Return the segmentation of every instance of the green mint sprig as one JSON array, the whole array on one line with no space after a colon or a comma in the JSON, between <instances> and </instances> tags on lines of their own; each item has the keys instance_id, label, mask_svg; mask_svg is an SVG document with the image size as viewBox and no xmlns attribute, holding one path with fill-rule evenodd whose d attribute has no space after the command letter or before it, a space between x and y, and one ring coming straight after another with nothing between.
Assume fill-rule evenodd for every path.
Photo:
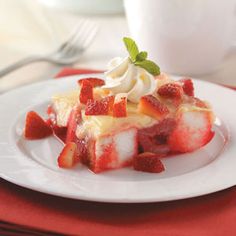
<instances>
[{"instance_id":1,"label":"green mint sprig","mask_svg":"<svg viewBox=\"0 0 236 236\"><path fill-rule=\"evenodd\" d=\"M124 37L123 40L130 57L130 59L134 65L138 66L146 70L151 74L155 76L159 75L160 73L160 69L158 65L152 61L151 60L147 60L148 53L145 51L141 51L140 53L137 45L133 39L126 37Z\"/></svg>"}]
</instances>

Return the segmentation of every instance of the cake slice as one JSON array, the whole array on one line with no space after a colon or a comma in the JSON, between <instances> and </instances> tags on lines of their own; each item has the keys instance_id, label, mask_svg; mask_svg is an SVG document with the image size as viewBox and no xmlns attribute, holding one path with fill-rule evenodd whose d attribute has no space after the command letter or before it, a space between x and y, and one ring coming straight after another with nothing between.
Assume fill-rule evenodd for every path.
<instances>
[{"instance_id":1,"label":"cake slice","mask_svg":"<svg viewBox=\"0 0 236 236\"><path fill-rule=\"evenodd\" d=\"M87 166L95 173L127 166L133 166L135 170L159 173L165 169L160 159L174 154L192 152L206 145L214 136L212 129L214 121L214 115L212 109L208 103L195 97L193 83L190 78L183 78L179 80L174 80L169 76L160 72L159 67L153 62L147 59L147 52L139 52L133 40L125 37L124 41L130 55L124 59L116 58L111 61L109 69L105 74L105 79L89 77L80 79L75 90L62 94L54 95L47 111L49 117L46 124L51 126L53 133L66 145L58 159L59 167L65 168L72 167L79 162ZM31 127L28 121L27 128Z\"/></svg>"},{"instance_id":2,"label":"cake slice","mask_svg":"<svg viewBox=\"0 0 236 236\"><path fill-rule=\"evenodd\" d=\"M93 94L96 100L90 100L85 104L79 103L80 90L79 86L77 92L73 91L67 94L54 96L49 115L56 130L66 128L66 134L63 141L66 143L73 142L77 144L77 155L81 162L87 166L96 173L111 169L115 169L127 166L132 165L134 158L140 153L146 152L156 154L162 157L175 153L182 153L194 151L208 143L213 138L212 125L214 121L214 116L210 107L207 103L185 93L181 86L183 86L183 81L176 81L172 80L167 76L161 79L157 77L156 80L160 80L154 93L150 95L145 95L141 97L138 104L127 101L117 108L117 104L122 101L122 96L126 99L125 95L120 94L117 100L111 93L100 88L93 88ZM168 96L169 88L181 88L181 98L173 89ZM163 89L167 83L168 84L168 90ZM163 92L158 92L161 87Z\"/></svg>"}]
</instances>

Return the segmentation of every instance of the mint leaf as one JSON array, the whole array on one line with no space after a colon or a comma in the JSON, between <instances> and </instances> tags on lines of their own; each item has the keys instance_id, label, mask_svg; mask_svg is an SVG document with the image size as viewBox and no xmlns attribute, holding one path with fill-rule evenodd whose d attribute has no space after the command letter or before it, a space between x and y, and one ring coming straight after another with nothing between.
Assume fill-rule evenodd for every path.
<instances>
[{"instance_id":1,"label":"mint leaf","mask_svg":"<svg viewBox=\"0 0 236 236\"><path fill-rule=\"evenodd\" d=\"M143 61L138 61L134 63L136 65L146 70L151 74L155 76L159 75L160 73L160 69L158 65L153 62L149 60L145 60Z\"/></svg>"},{"instance_id":2,"label":"mint leaf","mask_svg":"<svg viewBox=\"0 0 236 236\"><path fill-rule=\"evenodd\" d=\"M129 54L131 60L133 64L142 68L146 70L151 74L155 76L160 74L160 69L158 65L153 62L149 60L147 60L147 55L149 54L145 51L143 51L139 52L139 50L134 40L130 38L124 36L123 41Z\"/></svg>"},{"instance_id":3,"label":"mint leaf","mask_svg":"<svg viewBox=\"0 0 236 236\"><path fill-rule=\"evenodd\" d=\"M139 62L146 60L148 53L146 51L142 51L138 53L136 57L136 61L141 61Z\"/></svg>"},{"instance_id":4,"label":"mint leaf","mask_svg":"<svg viewBox=\"0 0 236 236\"><path fill-rule=\"evenodd\" d=\"M128 52L129 52L130 57L132 62L135 62L136 58L139 53L138 47L137 46L135 42L135 41L130 38L126 37L124 37L123 40Z\"/></svg>"}]
</instances>

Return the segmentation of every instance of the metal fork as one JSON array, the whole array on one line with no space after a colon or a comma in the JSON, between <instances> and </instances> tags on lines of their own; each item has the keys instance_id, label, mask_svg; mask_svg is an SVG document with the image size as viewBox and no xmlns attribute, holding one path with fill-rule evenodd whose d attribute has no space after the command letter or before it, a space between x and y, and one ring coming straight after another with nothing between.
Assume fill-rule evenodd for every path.
<instances>
[{"instance_id":1,"label":"metal fork","mask_svg":"<svg viewBox=\"0 0 236 236\"><path fill-rule=\"evenodd\" d=\"M50 53L42 55L33 55L26 58L22 59L7 67L1 70L0 71L0 78L11 72L30 63L41 61L45 61L57 64L64 65L74 64L81 56L81 55L88 47L94 38L97 32L97 25L91 21L85 20L81 20L78 24L74 29L68 39L63 43L54 51Z\"/></svg>"}]
</instances>

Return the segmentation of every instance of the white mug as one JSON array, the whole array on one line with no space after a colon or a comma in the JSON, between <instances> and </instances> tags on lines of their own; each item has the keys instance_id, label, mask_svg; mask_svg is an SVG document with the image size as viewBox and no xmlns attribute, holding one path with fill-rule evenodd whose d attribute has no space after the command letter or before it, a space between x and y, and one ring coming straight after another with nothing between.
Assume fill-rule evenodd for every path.
<instances>
[{"instance_id":1,"label":"white mug","mask_svg":"<svg viewBox=\"0 0 236 236\"><path fill-rule=\"evenodd\" d=\"M235 0L152 0L124 0L127 19L131 35L136 41L141 50L145 50L149 52L149 57L159 65L162 71L183 75L197 75L209 73L218 68L232 44L232 33L235 25L234 16Z\"/></svg>"}]
</instances>

